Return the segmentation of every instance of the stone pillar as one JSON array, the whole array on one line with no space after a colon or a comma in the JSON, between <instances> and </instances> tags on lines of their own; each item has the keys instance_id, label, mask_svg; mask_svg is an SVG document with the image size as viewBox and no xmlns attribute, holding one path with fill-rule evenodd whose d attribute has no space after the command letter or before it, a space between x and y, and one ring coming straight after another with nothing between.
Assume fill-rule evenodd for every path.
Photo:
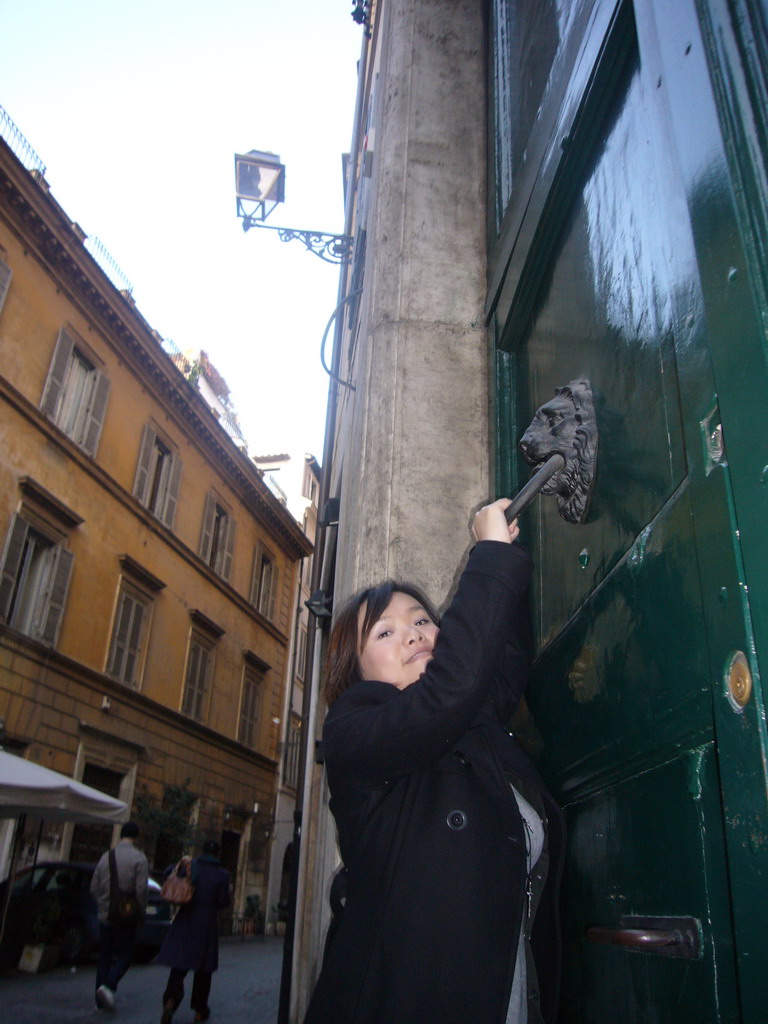
<instances>
[{"instance_id":1,"label":"stone pillar","mask_svg":"<svg viewBox=\"0 0 768 1024\"><path fill-rule=\"evenodd\" d=\"M483 317L485 294L485 94L482 4L475 0L385 0L381 61L375 95L373 172L361 327L351 374L358 390L345 410L335 464L343 464L342 511L336 570L336 600L367 583L390 576L407 578L423 586L441 604L469 543L469 510L489 495L487 338Z\"/></svg>"}]
</instances>

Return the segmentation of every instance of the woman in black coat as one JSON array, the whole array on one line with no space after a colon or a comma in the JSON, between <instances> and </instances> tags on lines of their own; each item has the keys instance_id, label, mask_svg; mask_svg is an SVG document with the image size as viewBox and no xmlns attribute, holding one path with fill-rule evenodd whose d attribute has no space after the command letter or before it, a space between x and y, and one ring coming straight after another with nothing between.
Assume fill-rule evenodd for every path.
<instances>
[{"instance_id":1,"label":"woman in black coat","mask_svg":"<svg viewBox=\"0 0 768 1024\"><path fill-rule=\"evenodd\" d=\"M304 1024L525 1024L556 1019L559 936L556 908L562 849L561 815L530 762L505 727L525 688L531 650L527 594L532 561L517 543L517 523L508 526L503 514L510 501L501 499L478 512L473 531L477 541L440 628L427 600L413 587L390 582L359 593L337 617L330 644L327 692L330 708L323 731L323 752L344 869L332 888L344 888L343 911L335 924Z\"/></svg>"},{"instance_id":2,"label":"woman in black coat","mask_svg":"<svg viewBox=\"0 0 768 1024\"><path fill-rule=\"evenodd\" d=\"M169 1024L184 995L184 978L189 970L195 971L190 1003L197 1023L207 1020L210 1014L208 1002L213 972L218 968L218 913L230 905L229 874L218 859L220 847L216 841L209 840L203 845L203 854L192 862L192 878L195 887L192 901L179 907L155 962L171 968L163 999L162 1024Z\"/></svg>"}]
</instances>

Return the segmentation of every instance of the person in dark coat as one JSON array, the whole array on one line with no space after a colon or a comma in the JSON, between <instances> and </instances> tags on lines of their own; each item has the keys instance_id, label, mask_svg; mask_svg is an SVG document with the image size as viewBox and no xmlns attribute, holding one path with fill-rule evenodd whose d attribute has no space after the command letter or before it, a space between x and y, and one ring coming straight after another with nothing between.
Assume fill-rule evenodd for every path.
<instances>
[{"instance_id":1,"label":"person in dark coat","mask_svg":"<svg viewBox=\"0 0 768 1024\"><path fill-rule=\"evenodd\" d=\"M335 906L344 906L329 932L322 968L305 1017L308 1024L552 1024L558 1011L559 929L556 905L562 858L562 816L533 766L506 727L526 686L532 644L527 593L531 570L530 556L517 542L517 522L508 527L503 513L510 501L501 498L477 513L473 530L476 541L442 625L417 588L391 581L361 592L338 614L331 637L326 693L330 708L324 725L322 746L343 868L333 884Z\"/></svg>"},{"instance_id":2,"label":"person in dark coat","mask_svg":"<svg viewBox=\"0 0 768 1024\"><path fill-rule=\"evenodd\" d=\"M170 1024L174 1013L184 998L184 978L189 970L195 971L190 1002L197 1022L206 1021L211 1013L208 1002L213 972L218 969L218 913L230 905L229 874L218 859L220 847L216 841L208 839L203 846L202 855L192 861L192 877L195 887L192 902L180 906L169 929L155 962L171 968L162 1002L161 1024Z\"/></svg>"}]
</instances>

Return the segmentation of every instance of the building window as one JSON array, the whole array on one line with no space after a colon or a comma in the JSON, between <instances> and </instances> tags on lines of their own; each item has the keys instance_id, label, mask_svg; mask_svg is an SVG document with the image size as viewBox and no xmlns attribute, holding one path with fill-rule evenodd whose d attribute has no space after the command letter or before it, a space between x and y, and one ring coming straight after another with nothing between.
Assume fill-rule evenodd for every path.
<instances>
[{"instance_id":1,"label":"building window","mask_svg":"<svg viewBox=\"0 0 768 1024\"><path fill-rule=\"evenodd\" d=\"M286 786L296 789L298 785L298 776L301 732L301 719L295 715L291 715L288 731L284 756L284 779Z\"/></svg>"},{"instance_id":2,"label":"building window","mask_svg":"<svg viewBox=\"0 0 768 1024\"><path fill-rule=\"evenodd\" d=\"M302 564L303 565L301 573L301 587L309 591L311 585L313 566L313 554L306 556Z\"/></svg>"},{"instance_id":3,"label":"building window","mask_svg":"<svg viewBox=\"0 0 768 1024\"><path fill-rule=\"evenodd\" d=\"M316 504L318 492L318 481L312 470L310 463L305 463L302 487L302 495L308 499L312 504Z\"/></svg>"},{"instance_id":4,"label":"building window","mask_svg":"<svg viewBox=\"0 0 768 1024\"><path fill-rule=\"evenodd\" d=\"M258 745L258 730L260 714L261 690L264 676L263 672L253 665L246 664L244 671L242 695L238 731L238 738L240 742L249 747L255 749Z\"/></svg>"},{"instance_id":5,"label":"building window","mask_svg":"<svg viewBox=\"0 0 768 1024\"><path fill-rule=\"evenodd\" d=\"M2 258L0 258L0 312L1 312L8 292L12 275L12 270Z\"/></svg>"},{"instance_id":6,"label":"building window","mask_svg":"<svg viewBox=\"0 0 768 1024\"><path fill-rule=\"evenodd\" d=\"M133 688L138 688L151 608L151 600L133 587L123 581L119 593L106 674Z\"/></svg>"},{"instance_id":7,"label":"building window","mask_svg":"<svg viewBox=\"0 0 768 1024\"><path fill-rule=\"evenodd\" d=\"M269 552L259 544L255 549L251 590L251 602L257 610L269 620L274 621L275 616L278 575L277 565Z\"/></svg>"},{"instance_id":8,"label":"building window","mask_svg":"<svg viewBox=\"0 0 768 1024\"><path fill-rule=\"evenodd\" d=\"M166 584L125 553L119 557L122 576L118 596L106 671L111 676L128 686L137 689L140 685L155 596Z\"/></svg>"},{"instance_id":9,"label":"building window","mask_svg":"<svg viewBox=\"0 0 768 1024\"><path fill-rule=\"evenodd\" d=\"M307 626L302 622L299 629L297 654L295 674L299 680L304 680L305 666L307 647Z\"/></svg>"},{"instance_id":10,"label":"building window","mask_svg":"<svg viewBox=\"0 0 768 1024\"><path fill-rule=\"evenodd\" d=\"M95 455L105 415L110 386L108 378L96 365L96 361L70 330L63 326L60 332L46 383L41 406L42 410L61 430L90 455Z\"/></svg>"},{"instance_id":11,"label":"building window","mask_svg":"<svg viewBox=\"0 0 768 1024\"><path fill-rule=\"evenodd\" d=\"M159 435L151 424L147 424L144 429L133 492L135 497L166 526L172 528L177 505L181 471L181 461L177 452Z\"/></svg>"},{"instance_id":12,"label":"building window","mask_svg":"<svg viewBox=\"0 0 768 1024\"><path fill-rule=\"evenodd\" d=\"M182 712L198 722L203 722L206 714L207 697L210 690L214 664L215 644L212 640L194 630L191 634L182 706Z\"/></svg>"},{"instance_id":13,"label":"building window","mask_svg":"<svg viewBox=\"0 0 768 1024\"><path fill-rule=\"evenodd\" d=\"M36 520L30 521L20 512L13 517L6 541L0 572L0 615L11 627L32 638L54 646L57 640L72 569L73 555L56 539L38 526Z\"/></svg>"},{"instance_id":14,"label":"building window","mask_svg":"<svg viewBox=\"0 0 768 1024\"><path fill-rule=\"evenodd\" d=\"M231 569L234 543L235 523L229 511L217 499L213 493L209 493L206 498L200 545L200 555L207 564L225 580L229 580Z\"/></svg>"}]
</instances>

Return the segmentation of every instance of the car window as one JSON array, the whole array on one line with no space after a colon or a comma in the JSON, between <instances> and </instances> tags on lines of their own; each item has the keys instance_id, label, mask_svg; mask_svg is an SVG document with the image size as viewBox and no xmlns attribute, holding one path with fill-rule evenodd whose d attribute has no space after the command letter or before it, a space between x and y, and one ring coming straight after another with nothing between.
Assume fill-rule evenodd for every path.
<instances>
[{"instance_id":1,"label":"car window","mask_svg":"<svg viewBox=\"0 0 768 1024\"><path fill-rule=\"evenodd\" d=\"M52 881L53 872L50 867L42 867L44 868L34 869L31 887L33 892L43 892L48 891Z\"/></svg>"}]
</instances>

